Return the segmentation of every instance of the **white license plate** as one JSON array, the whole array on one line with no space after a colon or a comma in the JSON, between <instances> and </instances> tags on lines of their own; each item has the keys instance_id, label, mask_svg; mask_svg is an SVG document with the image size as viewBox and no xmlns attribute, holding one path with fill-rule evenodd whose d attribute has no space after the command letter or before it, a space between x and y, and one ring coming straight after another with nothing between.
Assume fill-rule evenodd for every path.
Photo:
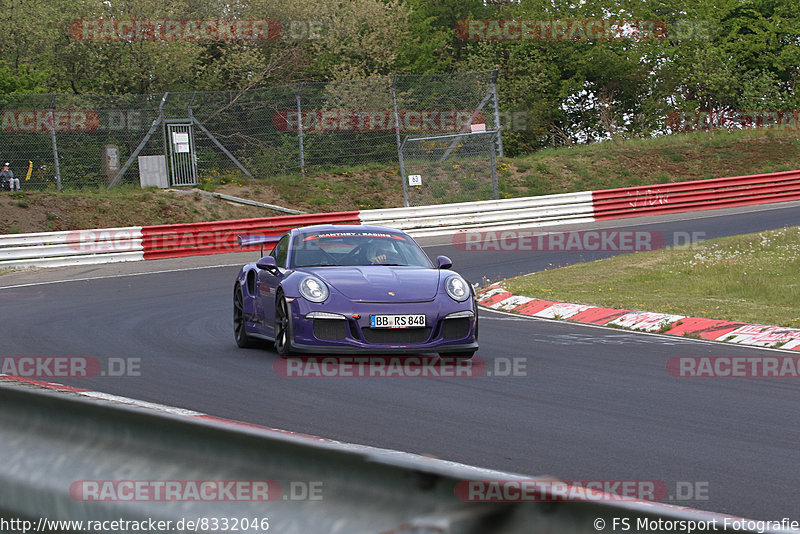
<instances>
[{"instance_id":1,"label":"white license plate","mask_svg":"<svg viewBox=\"0 0 800 534\"><path fill-rule=\"evenodd\" d=\"M423 314L405 314L403 315L370 315L370 327L375 328L401 328L422 327L426 327L426 316Z\"/></svg>"}]
</instances>

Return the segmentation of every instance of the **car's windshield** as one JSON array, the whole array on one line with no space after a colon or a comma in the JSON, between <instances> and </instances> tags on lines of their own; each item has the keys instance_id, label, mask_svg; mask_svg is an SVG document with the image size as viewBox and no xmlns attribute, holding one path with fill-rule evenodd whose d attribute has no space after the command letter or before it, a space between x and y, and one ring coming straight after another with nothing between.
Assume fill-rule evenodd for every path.
<instances>
[{"instance_id":1,"label":"car's windshield","mask_svg":"<svg viewBox=\"0 0 800 534\"><path fill-rule=\"evenodd\" d=\"M432 267L430 260L418 245L408 236L392 233L361 231L342 231L299 234L294 238L290 262L292 268L316 266L353 266L386 265L426 267Z\"/></svg>"}]
</instances>

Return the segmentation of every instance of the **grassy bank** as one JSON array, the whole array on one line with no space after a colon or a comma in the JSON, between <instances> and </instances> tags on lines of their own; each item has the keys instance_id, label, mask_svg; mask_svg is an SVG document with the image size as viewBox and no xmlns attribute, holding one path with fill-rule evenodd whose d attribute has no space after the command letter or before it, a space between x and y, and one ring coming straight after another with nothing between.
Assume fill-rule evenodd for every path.
<instances>
[{"instance_id":1,"label":"grassy bank","mask_svg":"<svg viewBox=\"0 0 800 534\"><path fill-rule=\"evenodd\" d=\"M236 206L206 198L198 192L169 192L123 186L109 192L95 190L67 191L56 193L34 191L8 192L0 193L0 209L4 213L0 223L0 233L6 234L129 226L215 220L234 218L266 216L265 209L245 206ZM272 211L269 215L279 214Z\"/></svg>"},{"instance_id":2,"label":"grassy bank","mask_svg":"<svg viewBox=\"0 0 800 534\"><path fill-rule=\"evenodd\" d=\"M630 254L536 273L509 280L503 285L516 294L551 300L623 309L639 310L794 327L800 327L800 280L797 275L800 270L800 228L792 227L773 231L716 239L670 249Z\"/></svg>"},{"instance_id":3,"label":"grassy bank","mask_svg":"<svg viewBox=\"0 0 800 534\"><path fill-rule=\"evenodd\" d=\"M716 131L680 134L648 139L606 142L563 149L550 149L512 160L512 183L508 184L514 193L543 194L602 189L774 172L800 169L800 138L797 133L768 130L751 130L735 132Z\"/></svg>"}]
</instances>

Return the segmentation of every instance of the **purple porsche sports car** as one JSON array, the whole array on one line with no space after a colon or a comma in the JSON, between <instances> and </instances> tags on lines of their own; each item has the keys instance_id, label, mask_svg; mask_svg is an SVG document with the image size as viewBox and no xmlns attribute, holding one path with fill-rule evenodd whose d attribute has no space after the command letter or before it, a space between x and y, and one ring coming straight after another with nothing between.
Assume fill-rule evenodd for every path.
<instances>
[{"instance_id":1,"label":"purple porsche sports car","mask_svg":"<svg viewBox=\"0 0 800 534\"><path fill-rule=\"evenodd\" d=\"M295 229L281 236L242 236L239 241L244 246L277 242L271 252L253 264L247 264L240 270L234 289L234 326L236 343L241 347L253 346L258 339L273 341L277 352L282 356L297 353L346 354L362 352L379 353L416 353L433 352L453 357L470 358L477 349L477 307L473 288L458 274L450 270L452 263L446 256L439 256L435 266L418 244L408 235L395 229L362 225L321 225Z\"/></svg>"}]
</instances>

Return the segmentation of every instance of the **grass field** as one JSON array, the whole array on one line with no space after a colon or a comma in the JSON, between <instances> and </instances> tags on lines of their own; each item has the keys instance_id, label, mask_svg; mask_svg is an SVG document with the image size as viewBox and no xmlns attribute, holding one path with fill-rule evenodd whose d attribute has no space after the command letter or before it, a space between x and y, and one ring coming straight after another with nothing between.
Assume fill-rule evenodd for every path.
<instances>
[{"instance_id":1,"label":"grass field","mask_svg":"<svg viewBox=\"0 0 800 534\"><path fill-rule=\"evenodd\" d=\"M551 300L623 309L638 310L793 327L800 326L800 227L791 227L778 230L717 239L674 248L620 255L611 258L544 271L515 278L504 283L505 287L515 294Z\"/></svg>"}]
</instances>

